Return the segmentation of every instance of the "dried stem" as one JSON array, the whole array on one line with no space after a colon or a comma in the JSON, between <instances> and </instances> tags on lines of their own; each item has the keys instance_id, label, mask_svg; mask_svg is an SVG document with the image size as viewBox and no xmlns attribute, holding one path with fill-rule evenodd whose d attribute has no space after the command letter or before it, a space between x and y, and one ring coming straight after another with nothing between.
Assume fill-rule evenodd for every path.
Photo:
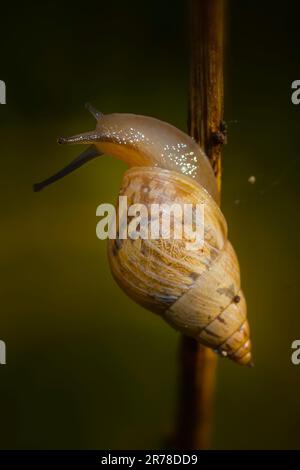
<instances>
[{"instance_id":1,"label":"dried stem","mask_svg":"<svg viewBox=\"0 0 300 470\"><path fill-rule=\"evenodd\" d=\"M223 0L189 0L190 59L189 119L189 132L204 149L213 167L218 182L219 190L221 187L221 148L226 138L223 123L223 49L224 9ZM180 389L178 423L176 446L180 449L205 449L209 447L212 424L212 417L217 357L213 351L202 346L192 338L182 337L180 351Z\"/></svg>"}]
</instances>

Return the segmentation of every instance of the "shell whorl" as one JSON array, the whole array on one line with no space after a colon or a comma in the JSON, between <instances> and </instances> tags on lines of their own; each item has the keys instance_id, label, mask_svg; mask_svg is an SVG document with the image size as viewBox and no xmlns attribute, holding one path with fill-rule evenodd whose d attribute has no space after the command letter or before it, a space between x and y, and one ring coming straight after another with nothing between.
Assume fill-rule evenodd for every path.
<instances>
[{"instance_id":1,"label":"shell whorl","mask_svg":"<svg viewBox=\"0 0 300 470\"><path fill-rule=\"evenodd\" d=\"M234 251L227 237L227 225L220 208L204 188L190 178L176 172L154 167L134 167L125 173L121 186L120 195L127 195L128 204L142 203L149 207L153 203L158 204L187 203L191 204L204 203L205 213L205 228L204 245L197 251L186 249L186 240L166 239L123 239L109 240L108 249L111 270L117 282L128 295L146 308L161 315L166 321L179 331L196 339L208 347L242 365L249 365L251 361L251 345L249 337L249 327L246 315L246 303L241 288L238 262Z\"/></svg>"}]
</instances>

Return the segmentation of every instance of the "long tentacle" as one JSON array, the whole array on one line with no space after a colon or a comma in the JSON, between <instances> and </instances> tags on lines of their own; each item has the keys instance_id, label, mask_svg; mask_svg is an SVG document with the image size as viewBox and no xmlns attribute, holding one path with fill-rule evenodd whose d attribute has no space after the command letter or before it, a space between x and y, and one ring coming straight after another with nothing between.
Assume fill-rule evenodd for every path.
<instances>
[{"instance_id":1,"label":"long tentacle","mask_svg":"<svg viewBox=\"0 0 300 470\"><path fill-rule=\"evenodd\" d=\"M47 186L62 178L75 170L91 160L101 155L101 154L93 144L65 167L50 177L41 182L37 183L33 185L33 190L36 192L41 190Z\"/></svg>"}]
</instances>

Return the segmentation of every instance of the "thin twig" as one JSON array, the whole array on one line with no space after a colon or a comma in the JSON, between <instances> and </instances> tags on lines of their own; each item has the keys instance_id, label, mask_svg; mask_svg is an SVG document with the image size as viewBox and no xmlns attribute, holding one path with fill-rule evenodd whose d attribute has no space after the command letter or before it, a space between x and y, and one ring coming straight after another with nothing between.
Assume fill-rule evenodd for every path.
<instances>
[{"instance_id":1,"label":"thin twig","mask_svg":"<svg viewBox=\"0 0 300 470\"><path fill-rule=\"evenodd\" d=\"M223 65L224 9L223 0L189 0L190 58L189 118L189 133L203 147L213 167L218 182L219 190L221 187L221 148L226 138L223 122ZM193 339L183 336L181 340L180 355L180 391L176 446L181 449L205 449L209 447L212 425L214 391L217 360L215 353L211 350L202 346Z\"/></svg>"}]
</instances>

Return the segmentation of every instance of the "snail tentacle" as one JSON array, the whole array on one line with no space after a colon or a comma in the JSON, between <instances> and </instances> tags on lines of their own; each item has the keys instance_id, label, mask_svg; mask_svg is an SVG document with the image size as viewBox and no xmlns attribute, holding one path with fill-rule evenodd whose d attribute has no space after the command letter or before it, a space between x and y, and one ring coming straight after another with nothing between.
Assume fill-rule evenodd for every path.
<instances>
[{"instance_id":1,"label":"snail tentacle","mask_svg":"<svg viewBox=\"0 0 300 470\"><path fill-rule=\"evenodd\" d=\"M94 117L97 120L101 119L103 115L103 113L99 111L92 105L88 102L85 105L85 107Z\"/></svg>"},{"instance_id":2,"label":"snail tentacle","mask_svg":"<svg viewBox=\"0 0 300 470\"><path fill-rule=\"evenodd\" d=\"M96 147L92 145L84 151L76 158L66 166L62 169L50 177L41 182L37 183L33 185L33 191L37 192L67 175L80 167L86 163L101 155L101 154Z\"/></svg>"}]
</instances>

